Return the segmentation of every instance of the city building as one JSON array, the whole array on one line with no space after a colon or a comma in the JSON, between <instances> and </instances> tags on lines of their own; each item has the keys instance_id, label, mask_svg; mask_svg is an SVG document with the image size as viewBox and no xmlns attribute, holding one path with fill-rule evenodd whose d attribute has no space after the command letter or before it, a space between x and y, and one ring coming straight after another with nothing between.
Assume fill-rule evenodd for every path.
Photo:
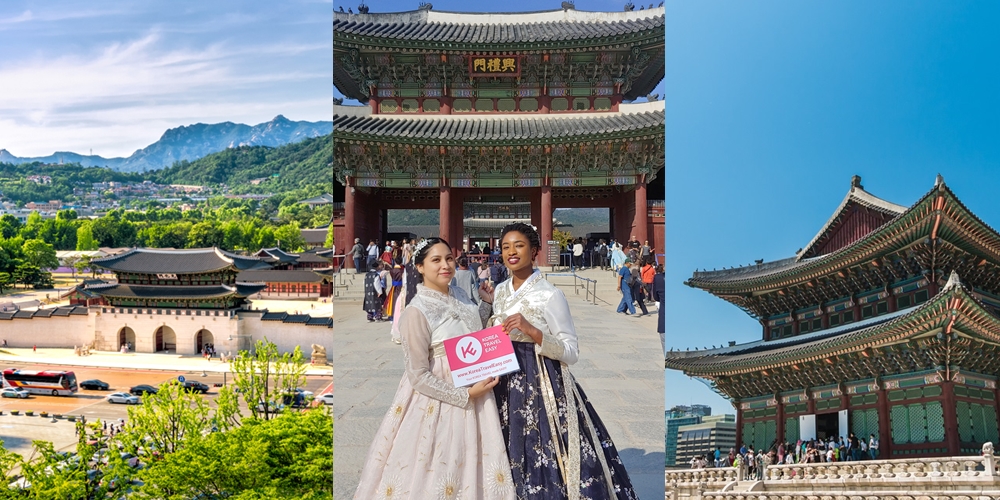
<instances>
[{"instance_id":1,"label":"city building","mask_svg":"<svg viewBox=\"0 0 1000 500\"><path fill-rule=\"evenodd\" d=\"M699 423L680 425L677 430L675 463L678 465L689 464L692 459L699 456L705 456L710 463L714 463L714 453L716 449L720 450L722 456L728 456L729 450L736 447L736 416L732 414L704 416Z\"/></svg>"},{"instance_id":2,"label":"city building","mask_svg":"<svg viewBox=\"0 0 1000 500\"><path fill-rule=\"evenodd\" d=\"M665 413L665 462L666 466L683 465L676 461L678 429L682 426L696 424L700 423L703 415L711 415L711 408L703 405L694 405L699 407L697 414L691 411L691 407L685 406L677 406ZM707 413L703 412L707 407Z\"/></svg>"},{"instance_id":3,"label":"city building","mask_svg":"<svg viewBox=\"0 0 1000 500\"><path fill-rule=\"evenodd\" d=\"M696 272L685 284L704 290L736 305L760 322L759 340L712 349L666 353L666 366L708 381L737 408L737 442L765 450L778 441L870 434L880 437L880 458L980 455L985 442L998 442L998 374L1000 370L1000 235L969 210L939 176L931 189L908 208L867 193L856 175L845 198L812 240L791 258L724 270Z\"/></svg>"},{"instance_id":4,"label":"city building","mask_svg":"<svg viewBox=\"0 0 1000 500\"><path fill-rule=\"evenodd\" d=\"M463 215L466 205L516 202L528 204L530 221L539 228L542 245L540 263L556 258L546 250L553 233L552 215L555 208L610 207L610 231L618 240L649 240L655 248L664 248L662 200L666 189L660 176L664 166L664 103L660 101L630 103L651 93L664 77L664 7L622 12L582 12L568 5L557 11L497 14L437 12L428 3L418 11L397 13L334 13L334 85L345 96L366 106L334 105L334 229L337 245L349 249L354 239L384 241L388 233L388 210L431 209L440 211L438 234L459 250L468 236ZM493 230L476 220L470 222L476 232Z\"/></svg>"}]
</instances>

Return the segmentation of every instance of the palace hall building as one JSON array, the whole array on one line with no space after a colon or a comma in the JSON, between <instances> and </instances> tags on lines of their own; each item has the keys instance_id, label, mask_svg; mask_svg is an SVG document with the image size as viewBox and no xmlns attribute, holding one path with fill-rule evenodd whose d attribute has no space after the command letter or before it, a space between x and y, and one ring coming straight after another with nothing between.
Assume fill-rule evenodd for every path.
<instances>
[{"instance_id":1,"label":"palace hall building","mask_svg":"<svg viewBox=\"0 0 1000 500\"><path fill-rule=\"evenodd\" d=\"M508 205L527 205L531 222L540 229L544 247L552 237L553 211L558 208L610 208L610 231L616 239L648 240L660 252L663 246L664 101L631 102L649 95L664 78L664 7L618 12L582 12L565 3L563 10L525 13L462 13L434 11L428 6L417 11L397 13L334 13L334 84L343 95L365 106L334 105L334 233L338 248L349 249L355 238L385 242L388 209L437 209L440 217L439 235L457 247L470 238L463 219L475 221L473 233L488 235L493 225L479 219Z\"/></svg>"},{"instance_id":2,"label":"palace hall building","mask_svg":"<svg viewBox=\"0 0 1000 500\"><path fill-rule=\"evenodd\" d=\"M667 352L665 366L706 381L737 408L737 442L765 451L777 442L854 434L866 439L872 433L880 438L880 457L979 455L984 442L998 440L998 377L1000 373L1000 234L972 213L939 176L931 190L909 207L885 201L867 192L855 176L846 196L814 238L792 258L735 268L695 273L685 284L704 290L739 307L761 323L758 341L704 350Z\"/></svg>"}]
</instances>

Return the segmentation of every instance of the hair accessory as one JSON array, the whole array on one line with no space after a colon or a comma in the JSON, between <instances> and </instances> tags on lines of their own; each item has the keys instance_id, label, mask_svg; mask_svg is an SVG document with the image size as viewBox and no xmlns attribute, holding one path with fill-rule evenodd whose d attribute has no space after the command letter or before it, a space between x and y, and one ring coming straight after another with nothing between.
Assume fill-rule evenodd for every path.
<instances>
[{"instance_id":1,"label":"hair accessory","mask_svg":"<svg viewBox=\"0 0 1000 500\"><path fill-rule=\"evenodd\" d=\"M533 225L529 224L530 227L536 232L538 231L537 227Z\"/></svg>"},{"instance_id":2,"label":"hair accessory","mask_svg":"<svg viewBox=\"0 0 1000 500\"><path fill-rule=\"evenodd\" d=\"M416 245L416 246L414 250L414 254L418 253L429 244L429 240L425 239Z\"/></svg>"}]
</instances>

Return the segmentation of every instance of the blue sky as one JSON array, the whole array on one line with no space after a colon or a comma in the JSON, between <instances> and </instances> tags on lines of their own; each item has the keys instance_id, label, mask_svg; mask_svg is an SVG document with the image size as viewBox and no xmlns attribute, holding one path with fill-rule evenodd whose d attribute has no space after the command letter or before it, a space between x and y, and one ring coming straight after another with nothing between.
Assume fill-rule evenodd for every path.
<instances>
[{"instance_id":1,"label":"blue sky","mask_svg":"<svg viewBox=\"0 0 1000 500\"><path fill-rule=\"evenodd\" d=\"M549 0L544 3L522 2L511 3L499 2L470 2L462 0L454 0L440 1L436 0L431 2L434 10L453 12L521 12L555 10L560 8L561 0ZM402 12L415 10L419 7L420 0L392 0L390 1L368 2L370 13ZM575 0L575 9L583 11L621 11L627 0ZM342 6L346 12L349 8L357 13L357 3L334 0L334 10L338 10ZM662 82L651 92L663 96L664 85ZM334 86L333 91L335 98L345 98ZM660 4L660 0L655 2L642 4L643 8ZM352 99L346 99L344 104L355 105L360 104ZM635 11L639 9L640 2L633 0ZM645 101L645 98L639 98L637 102Z\"/></svg>"},{"instance_id":2,"label":"blue sky","mask_svg":"<svg viewBox=\"0 0 1000 500\"><path fill-rule=\"evenodd\" d=\"M666 143L667 219L667 344L683 350L760 339L760 324L727 302L682 284L694 269L728 267L789 257L808 243L847 193L852 175L859 174L868 192L907 207L931 189L938 172L969 208L994 227L1000 227L1000 92L1000 41L995 28L1000 20L1000 2L860 1L826 2L772 1L734 2L671 0L667 5ZM732 412L730 405L702 384L679 373L667 371L665 405L700 403L712 405L717 413Z\"/></svg>"},{"instance_id":3,"label":"blue sky","mask_svg":"<svg viewBox=\"0 0 1000 500\"><path fill-rule=\"evenodd\" d=\"M330 120L330 81L332 70L331 1L307 0L238 2L234 1L9 1L0 2L0 146L19 156L47 155L59 150L122 157L157 140L167 128L196 123L239 122L253 124L268 121L280 113L293 120Z\"/></svg>"}]
</instances>

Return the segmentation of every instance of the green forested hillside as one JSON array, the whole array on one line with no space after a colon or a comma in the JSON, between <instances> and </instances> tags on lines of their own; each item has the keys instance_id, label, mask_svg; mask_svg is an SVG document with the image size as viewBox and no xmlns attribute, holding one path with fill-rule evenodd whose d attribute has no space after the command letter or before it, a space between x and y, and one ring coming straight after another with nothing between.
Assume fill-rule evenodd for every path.
<instances>
[{"instance_id":1,"label":"green forested hillside","mask_svg":"<svg viewBox=\"0 0 1000 500\"><path fill-rule=\"evenodd\" d=\"M263 146L247 146L228 149L191 162L183 161L161 171L152 174L153 180L163 183L204 185L227 184L233 193L278 193L295 191L319 194L332 190L332 137L328 135L274 148ZM256 185L251 185L250 180L267 178Z\"/></svg>"}]
</instances>

